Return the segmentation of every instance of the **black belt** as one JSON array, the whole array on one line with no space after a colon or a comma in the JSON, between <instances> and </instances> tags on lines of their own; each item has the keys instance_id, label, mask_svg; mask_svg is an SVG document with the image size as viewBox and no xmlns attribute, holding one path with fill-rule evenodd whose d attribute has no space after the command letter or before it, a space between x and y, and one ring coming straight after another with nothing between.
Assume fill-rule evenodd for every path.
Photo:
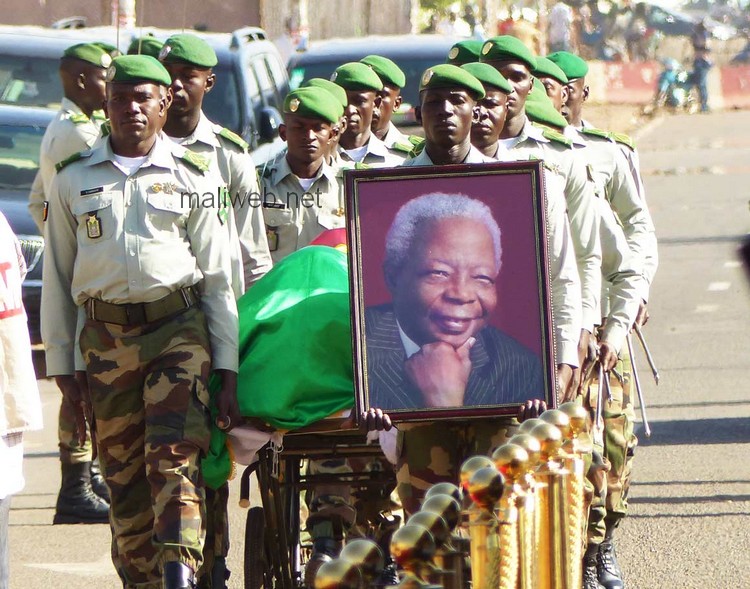
<instances>
[{"instance_id":1,"label":"black belt","mask_svg":"<svg viewBox=\"0 0 750 589\"><path fill-rule=\"evenodd\" d=\"M117 304L109 303L96 299L88 299L85 306L87 317L93 320L120 325L141 325L158 321L194 306L199 302L199 298L193 287L188 287L177 290L158 300L146 303L126 304Z\"/></svg>"}]
</instances>

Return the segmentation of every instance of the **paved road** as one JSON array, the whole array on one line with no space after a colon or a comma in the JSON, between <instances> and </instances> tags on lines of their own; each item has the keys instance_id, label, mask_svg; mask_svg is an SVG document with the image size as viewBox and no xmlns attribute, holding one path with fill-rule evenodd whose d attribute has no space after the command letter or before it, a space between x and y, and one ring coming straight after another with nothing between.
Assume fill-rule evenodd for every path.
<instances>
[{"instance_id":1,"label":"paved road","mask_svg":"<svg viewBox=\"0 0 750 589\"><path fill-rule=\"evenodd\" d=\"M670 117L652 126L641 142L641 156L651 205L661 242L661 264L652 295L652 319L646 330L663 379L657 390L646 371L642 371L653 434L651 439L642 438L636 459L635 482L631 496L632 514L620 533L620 554L629 589L709 589L750 587L750 468L750 413L748 376L750 341L750 292L735 255L738 239L748 231L750 187L750 111L703 116ZM51 526L59 476L54 427L59 396L49 382L41 382L48 430L29 438L27 464L28 485L14 500L11 516L11 589L37 589L120 588L109 561L109 531L107 526ZM241 556L244 513L232 499L233 545L230 564L235 571L230 587L242 588Z\"/></svg>"}]
</instances>

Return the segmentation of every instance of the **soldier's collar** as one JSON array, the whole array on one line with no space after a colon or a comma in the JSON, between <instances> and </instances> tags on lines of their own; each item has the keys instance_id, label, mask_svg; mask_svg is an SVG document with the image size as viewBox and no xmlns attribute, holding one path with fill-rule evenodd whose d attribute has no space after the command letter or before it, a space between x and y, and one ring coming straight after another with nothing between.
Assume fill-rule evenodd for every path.
<instances>
[{"instance_id":1,"label":"soldier's collar","mask_svg":"<svg viewBox=\"0 0 750 589\"><path fill-rule=\"evenodd\" d=\"M569 139L575 147L586 147L587 145L586 141L582 138L578 130L571 125L567 125L563 130L563 134L565 138Z\"/></svg>"},{"instance_id":2,"label":"soldier's collar","mask_svg":"<svg viewBox=\"0 0 750 589\"><path fill-rule=\"evenodd\" d=\"M537 142L544 143L549 143L549 139L544 136L542 129L533 125L527 116L523 128L519 137L519 143L527 139L531 139Z\"/></svg>"},{"instance_id":3,"label":"soldier's collar","mask_svg":"<svg viewBox=\"0 0 750 589\"><path fill-rule=\"evenodd\" d=\"M293 174L286 157L288 150L285 148L280 157L274 161L271 179L273 184L276 185L283 181L286 177ZM325 176L330 182L336 182L336 176L335 171L326 163L324 158L323 163L314 179L316 182L321 176Z\"/></svg>"},{"instance_id":4,"label":"soldier's collar","mask_svg":"<svg viewBox=\"0 0 750 589\"><path fill-rule=\"evenodd\" d=\"M381 157L386 158L390 153L384 142L378 138L374 133L370 133L370 138L367 145L367 153L375 155Z\"/></svg>"},{"instance_id":5,"label":"soldier's collar","mask_svg":"<svg viewBox=\"0 0 750 589\"><path fill-rule=\"evenodd\" d=\"M215 125L201 112L198 124L192 134L180 140L179 144L183 146L187 147L195 143L203 143L215 148L220 148L221 146L216 135L217 131L214 130Z\"/></svg>"},{"instance_id":6,"label":"soldier's collar","mask_svg":"<svg viewBox=\"0 0 750 589\"><path fill-rule=\"evenodd\" d=\"M165 134L161 133L157 136L155 143L141 169L151 165L172 170L176 169L175 156L178 157L184 153L185 148L169 140ZM92 152L91 157L87 159L84 165L91 166L107 161L113 161L115 157L111 145L111 136L101 143Z\"/></svg>"},{"instance_id":7,"label":"soldier's collar","mask_svg":"<svg viewBox=\"0 0 750 589\"><path fill-rule=\"evenodd\" d=\"M82 109L74 102L67 97L63 97L61 101L60 106L61 110L73 114L84 115Z\"/></svg>"}]
</instances>

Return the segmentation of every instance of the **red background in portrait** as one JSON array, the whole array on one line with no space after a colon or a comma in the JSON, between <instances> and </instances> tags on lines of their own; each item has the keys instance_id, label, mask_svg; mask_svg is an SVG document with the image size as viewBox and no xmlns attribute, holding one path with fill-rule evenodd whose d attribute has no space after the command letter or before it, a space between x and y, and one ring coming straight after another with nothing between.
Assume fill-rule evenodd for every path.
<instances>
[{"instance_id":1,"label":"red background in portrait","mask_svg":"<svg viewBox=\"0 0 750 589\"><path fill-rule=\"evenodd\" d=\"M491 209L501 231L501 268L497 279L498 303L489 323L514 338L542 358L546 355L541 347L543 341L541 319L543 304L537 271L534 210L530 177L526 172L482 176L425 178L408 177L378 182L361 181L357 183L360 222L362 285L365 308L392 301L385 283L382 270L385 236L399 208L412 198L434 192L465 195L482 201Z\"/></svg>"}]
</instances>

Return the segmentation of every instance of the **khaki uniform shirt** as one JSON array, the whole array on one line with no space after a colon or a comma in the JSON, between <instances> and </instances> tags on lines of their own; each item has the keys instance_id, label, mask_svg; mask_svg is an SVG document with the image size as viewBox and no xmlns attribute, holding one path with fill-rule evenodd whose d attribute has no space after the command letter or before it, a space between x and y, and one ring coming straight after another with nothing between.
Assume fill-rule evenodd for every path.
<instances>
[{"instance_id":1,"label":"khaki uniform shirt","mask_svg":"<svg viewBox=\"0 0 750 589\"><path fill-rule=\"evenodd\" d=\"M103 113L97 110L90 119L72 100L63 97L60 109L47 128L43 137L40 151L39 170L32 186L29 198L29 211L42 234L43 232L44 202L49 199L45 196L49 194L50 185L56 171L55 165L76 153L90 149L100 134L100 127L104 119Z\"/></svg>"},{"instance_id":2,"label":"khaki uniform shirt","mask_svg":"<svg viewBox=\"0 0 750 589\"><path fill-rule=\"evenodd\" d=\"M211 122L202 112L201 117L195 131L188 137L175 139L176 142L205 157L214 165L218 166L218 170L229 192L234 215L228 225L232 239L238 239L242 271L239 277L242 287L239 291L239 296L251 285L269 271L272 266L259 198L259 185L254 163L246 148L222 136L223 128ZM237 278L234 282L237 291Z\"/></svg>"},{"instance_id":3,"label":"khaki uniform shirt","mask_svg":"<svg viewBox=\"0 0 750 589\"><path fill-rule=\"evenodd\" d=\"M658 267L658 247L655 232L649 241L642 243L643 248L641 251L644 265L642 271L644 278L644 286L642 296L643 300L647 301L650 287ZM642 179L638 151L623 143L617 142L616 146L626 159L630 173L635 183L637 192L641 199L643 208L650 217L645 192L645 188ZM629 235L629 243L631 243L630 230L624 220L626 235ZM592 128L591 124L584 120L582 126Z\"/></svg>"},{"instance_id":4,"label":"khaki uniform shirt","mask_svg":"<svg viewBox=\"0 0 750 589\"><path fill-rule=\"evenodd\" d=\"M389 149L384 142L371 133L370 138L367 144L367 150L365 156L358 163L364 163L371 167L394 167L400 165L407 157L409 153L400 152ZM342 164L354 162L339 144L338 151L338 161Z\"/></svg>"},{"instance_id":5,"label":"khaki uniform shirt","mask_svg":"<svg viewBox=\"0 0 750 589\"><path fill-rule=\"evenodd\" d=\"M648 208L638 192L637 186L626 159L618 145L608 138L580 132L569 126L565 131L582 139L586 147L586 158L596 185L597 195L606 199L620 223L627 241L627 245L632 253L633 260L644 278L640 299L648 300L649 273L646 269L651 252L656 252L656 239L654 226Z\"/></svg>"},{"instance_id":6,"label":"khaki uniform shirt","mask_svg":"<svg viewBox=\"0 0 750 589\"><path fill-rule=\"evenodd\" d=\"M523 129L510 149L515 159L536 159L545 161L545 182L547 195L554 193L563 194L566 202L568 219L581 283L582 317L582 327L592 332L594 325L598 324L600 319L601 276L601 246L599 240L599 212L595 203L594 183L588 177L584 159L576 154L576 151L560 143L554 142L544 137L542 130L534 126L527 120Z\"/></svg>"},{"instance_id":7,"label":"khaki uniform shirt","mask_svg":"<svg viewBox=\"0 0 750 589\"><path fill-rule=\"evenodd\" d=\"M69 164L54 177L50 190L49 213L45 226L47 244L43 274L42 313L42 334L45 343L49 375L72 374L77 311L90 297L117 304L155 301L181 288L195 286L201 296L201 305L206 315L211 344L213 369L238 370L238 329L237 308L231 288L230 244L219 209L202 206L188 194L204 194L221 185L221 178L200 171L182 159L186 149L160 136L143 165L129 177L113 164L114 157L109 140L99 142L96 148L83 154L80 160Z\"/></svg>"},{"instance_id":8,"label":"khaki uniform shirt","mask_svg":"<svg viewBox=\"0 0 750 589\"><path fill-rule=\"evenodd\" d=\"M570 237L568 222L565 213L565 201L561 193L547 195L547 222L551 293L557 354L557 362L578 367L578 345L581 327L581 287ZM464 163L486 163L496 161L516 161L515 154L506 150L500 150L494 160L485 156L472 146ZM405 166L417 166L434 165L425 149L420 154L404 163Z\"/></svg>"},{"instance_id":9,"label":"khaki uniform shirt","mask_svg":"<svg viewBox=\"0 0 750 589\"><path fill-rule=\"evenodd\" d=\"M287 161L285 148L273 161L258 169L261 188L262 209L267 233L268 242L273 262L277 263L288 255L308 245L323 231L345 226L344 195L340 171L331 167L324 162L317 174L313 183L306 192L302 187L298 178L291 170Z\"/></svg>"}]
</instances>

